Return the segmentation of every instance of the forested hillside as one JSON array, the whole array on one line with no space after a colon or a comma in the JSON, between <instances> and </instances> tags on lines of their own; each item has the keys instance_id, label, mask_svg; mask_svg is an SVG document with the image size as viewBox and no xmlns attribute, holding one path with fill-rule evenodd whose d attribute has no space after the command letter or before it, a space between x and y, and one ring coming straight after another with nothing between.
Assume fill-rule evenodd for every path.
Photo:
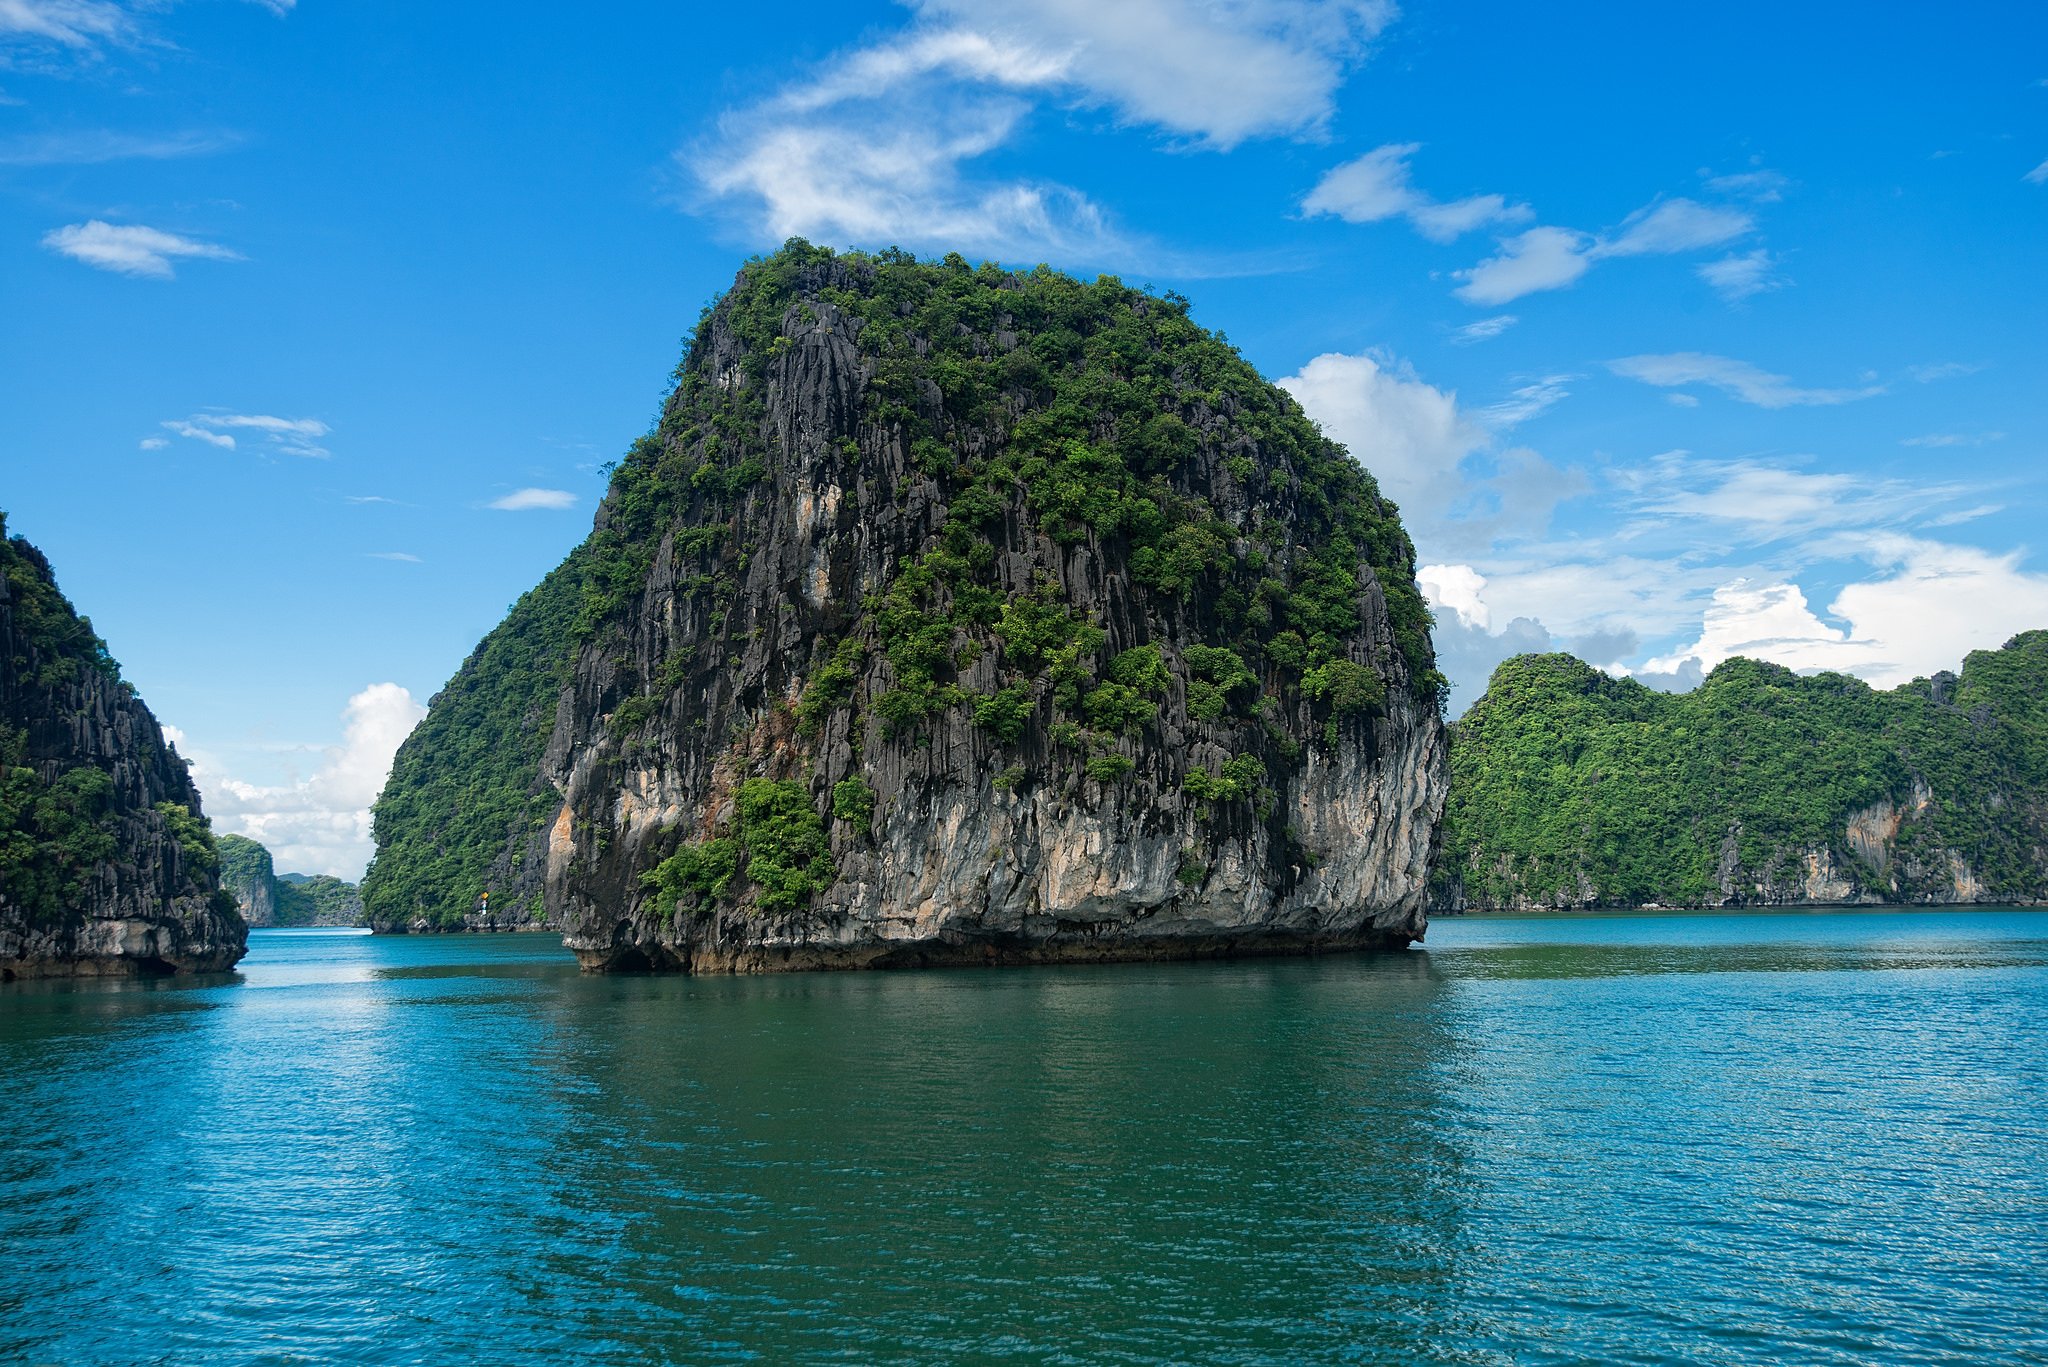
<instances>
[{"instance_id":1,"label":"forested hillside","mask_svg":"<svg viewBox=\"0 0 2048 1367\"><path fill-rule=\"evenodd\" d=\"M1882 692L1839 673L1808 676L1743 658L1724 662L1692 693L1666 694L1602 674L1566 655L1522 656L1501 664L1484 695L1452 729L1452 785L1433 893L1440 908L2037 900L2048 897L2048 631L2034 631L1967 658L1959 675L1943 673Z\"/></svg>"}]
</instances>

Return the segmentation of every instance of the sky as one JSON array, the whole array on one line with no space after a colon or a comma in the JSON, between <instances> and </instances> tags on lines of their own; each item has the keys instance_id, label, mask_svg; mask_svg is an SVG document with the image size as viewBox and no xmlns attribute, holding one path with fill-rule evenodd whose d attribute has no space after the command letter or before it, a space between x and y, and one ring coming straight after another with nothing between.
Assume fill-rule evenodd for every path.
<instances>
[{"instance_id":1,"label":"sky","mask_svg":"<svg viewBox=\"0 0 2048 1367\"><path fill-rule=\"evenodd\" d=\"M0 510L37 546L189 758L216 828L264 839L284 869L358 876L371 852L368 812L396 746L483 633L588 531L609 462L653 423L687 332L746 257L798 234L829 246L951 252L1176 290L1380 478L1415 539L1456 715L1508 654L1558 648L1664 688L1685 688L1733 653L1897 685L2048 620L2048 5L1866 3L1542 6L1378 0L959 0L747 6L394 4L363 0L0 0Z\"/></svg>"}]
</instances>

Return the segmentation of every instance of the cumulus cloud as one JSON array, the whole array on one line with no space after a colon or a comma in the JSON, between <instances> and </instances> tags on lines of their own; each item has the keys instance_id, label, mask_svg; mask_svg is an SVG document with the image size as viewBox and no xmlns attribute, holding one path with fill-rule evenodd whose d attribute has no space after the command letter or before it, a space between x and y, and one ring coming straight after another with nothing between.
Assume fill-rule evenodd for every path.
<instances>
[{"instance_id":1,"label":"cumulus cloud","mask_svg":"<svg viewBox=\"0 0 2048 1367\"><path fill-rule=\"evenodd\" d=\"M1645 663L1645 671L1670 674L1690 665L1705 671L1735 654L1768 660L1801 670L1833 670L1855 674L1878 687L1890 687L1942 669L1955 669L1970 650L1995 648L2016 633L2048 623L2048 576L2022 570L2020 553L2000 555L1979 549L1902 536L1879 536L1867 541L1862 555L1884 573L1843 586L1826 608L1840 626L1815 615L1798 583L1735 580L1715 591L1695 641Z\"/></svg>"},{"instance_id":2,"label":"cumulus cloud","mask_svg":"<svg viewBox=\"0 0 2048 1367\"><path fill-rule=\"evenodd\" d=\"M175 434L228 450L239 449L234 431L253 431L264 439L263 449L275 453L315 459L326 458L332 453L317 442L332 431L322 420L307 418L286 418L265 414L241 414L229 412L208 412L193 415L186 419L166 420L160 425ZM165 444L161 438L151 438L157 445L144 444L146 449L158 449Z\"/></svg>"},{"instance_id":3,"label":"cumulus cloud","mask_svg":"<svg viewBox=\"0 0 2048 1367\"><path fill-rule=\"evenodd\" d=\"M174 277L173 258L241 260L240 254L226 248L140 225L114 225L96 219L50 231L42 239L43 246L98 269L134 276L165 279Z\"/></svg>"},{"instance_id":4,"label":"cumulus cloud","mask_svg":"<svg viewBox=\"0 0 2048 1367\"><path fill-rule=\"evenodd\" d=\"M1055 181L976 174L978 163L1010 142L1042 103L1110 111L1118 120L1224 151L1252 137L1313 133L1327 118L1343 75L1396 13L1390 0L1278 0L1191 7L1165 0L1123 0L1111 6L1081 0L911 0L917 18L905 33L828 60L757 103L725 112L709 138L677 155L696 190L694 206L736 213L752 236L773 240L793 235L869 245L939 246L991 254L1110 258L1131 255L1131 246L1085 193Z\"/></svg>"},{"instance_id":5,"label":"cumulus cloud","mask_svg":"<svg viewBox=\"0 0 2048 1367\"><path fill-rule=\"evenodd\" d=\"M350 697L342 715L343 733L340 743L323 748L321 763L309 778L277 786L251 785L220 771L217 764L198 754L192 757L204 804L217 829L249 836L272 850L278 869L359 878L372 852L370 807L381 790L397 747L426 712L406 689L394 683L377 683Z\"/></svg>"},{"instance_id":6,"label":"cumulus cloud","mask_svg":"<svg viewBox=\"0 0 2048 1367\"><path fill-rule=\"evenodd\" d=\"M1501 434L1509 423L1479 421L1462 411L1455 395L1419 379L1410 366L1379 354L1329 354L1316 357L1295 374L1278 380L1332 439L1341 442L1402 508L1404 521L1427 555L1465 554L1503 537L1526 535L1543 529L1557 503L1583 490L1583 478L1575 471L1560 469L1526 447L1502 447Z\"/></svg>"},{"instance_id":7,"label":"cumulus cloud","mask_svg":"<svg viewBox=\"0 0 2048 1367\"><path fill-rule=\"evenodd\" d=\"M1413 187L1408 162L1421 144L1389 144L1329 170L1301 204L1309 216L1331 215L1353 223L1375 222L1399 216L1425 237L1444 243L1487 223L1524 221L1533 213L1526 205L1512 204L1499 194L1482 194L1452 201L1438 201Z\"/></svg>"},{"instance_id":8,"label":"cumulus cloud","mask_svg":"<svg viewBox=\"0 0 2048 1367\"><path fill-rule=\"evenodd\" d=\"M574 506L578 500L574 493L562 490L529 487L520 489L489 502L486 507L499 511L563 510Z\"/></svg>"},{"instance_id":9,"label":"cumulus cloud","mask_svg":"<svg viewBox=\"0 0 2048 1367\"><path fill-rule=\"evenodd\" d=\"M1828 406L1869 398L1884 393L1883 385L1829 389L1799 387L1783 376L1771 374L1748 362L1697 352L1622 357L1609 363L1615 374L1664 388L1703 383L1743 402L1772 410L1796 406Z\"/></svg>"}]
</instances>

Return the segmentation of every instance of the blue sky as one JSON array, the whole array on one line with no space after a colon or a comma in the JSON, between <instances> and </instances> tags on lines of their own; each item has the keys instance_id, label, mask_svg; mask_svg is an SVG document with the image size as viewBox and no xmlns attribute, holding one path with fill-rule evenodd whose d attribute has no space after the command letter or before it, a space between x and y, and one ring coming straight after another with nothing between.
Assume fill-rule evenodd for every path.
<instances>
[{"instance_id":1,"label":"blue sky","mask_svg":"<svg viewBox=\"0 0 2048 1367\"><path fill-rule=\"evenodd\" d=\"M215 824L269 841L284 868L357 874L369 852L365 809L405 728L505 607L586 533L607 462L652 422L686 330L747 254L798 233L830 245L950 250L1176 288L1370 467L1406 510L1461 708L1505 654L1555 647L1672 687L1737 651L1896 684L2047 621L2048 10L2038 5L1544 6L1282 0L939 0L864 6L423 6L325 0L0 0L0 509L39 546L194 762Z\"/></svg>"}]
</instances>

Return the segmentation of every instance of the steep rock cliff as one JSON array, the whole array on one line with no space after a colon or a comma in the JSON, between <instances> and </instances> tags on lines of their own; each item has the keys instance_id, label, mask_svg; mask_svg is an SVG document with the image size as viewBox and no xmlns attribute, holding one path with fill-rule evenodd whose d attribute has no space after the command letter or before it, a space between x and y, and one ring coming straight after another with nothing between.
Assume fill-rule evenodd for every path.
<instances>
[{"instance_id":1,"label":"steep rock cliff","mask_svg":"<svg viewBox=\"0 0 2048 1367\"><path fill-rule=\"evenodd\" d=\"M245 921L251 928L356 926L363 922L363 906L357 886L327 875L276 874L271 852L259 842L233 833L218 837L223 887L232 894Z\"/></svg>"},{"instance_id":2,"label":"steep rock cliff","mask_svg":"<svg viewBox=\"0 0 2048 1367\"><path fill-rule=\"evenodd\" d=\"M1601 674L1567 655L1517 657L1499 666L1486 693L1453 728L1451 797L1432 893L1438 910L1656 906L2026 902L2048 899L2048 631L2034 631L1968 657L1959 676L1945 672L1883 692L1834 673L1807 677L1744 658L1727 661L1690 694L1668 695Z\"/></svg>"},{"instance_id":3,"label":"steep rock cliff","mask_svg":"<svg viewBox=\"0 0 2048 1367\"><path fill-rule=\"evenodd\" d=\"M365 892L378 925L448 922L421 894L450 870L455 914L541 883L545 911L586 966L720 969L1177 956L1400 944L1422 935L1425 878L1445 789L1436 675L1408 540L1369 476L1225 345L1189 322L1184 301L1054 274L833 254L795 244L749 267L699 325L657 429L620 462L591 538L486 641L407 743L376 811L379 849ZM464 778L433 736L499 759L534 744L541 698L553 705L537 765L499 764L485 785L491 840L452 840ZM542 620L568 624L558 656L531 633Z\"/></svg>"},{"instance_id":4,"label":"steep rock cliff","mask_svg":"<svg viewBox=\"0 0 2048 1367\"><path fill-rule=\"evenodd\" d=\"M0 977L226 970L244 954L246 930L230 896L220 892L217 851L186 769L91 627L59 592L47 560L23 539L8 537L0 515Z\"/></svg>"}]
</instances>

